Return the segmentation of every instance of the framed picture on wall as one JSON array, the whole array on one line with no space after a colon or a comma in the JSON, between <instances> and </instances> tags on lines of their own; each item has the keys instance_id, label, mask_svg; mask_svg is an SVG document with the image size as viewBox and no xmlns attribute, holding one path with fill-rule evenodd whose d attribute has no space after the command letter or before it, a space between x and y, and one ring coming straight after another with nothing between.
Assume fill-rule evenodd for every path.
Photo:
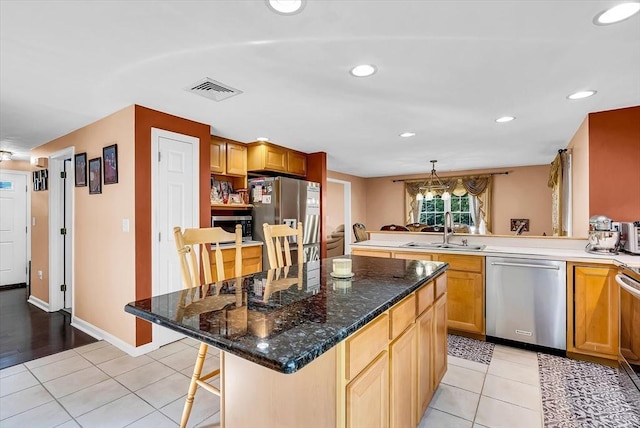
<instances>
[{"instance_id":1,"label":"framed picture on wall","mask_svg":"<svg viewBox=\"0 0 640 428\"><path fill-rule=\"evenodd\" d=\"M83 187L87 186L87 153L78 153L80 154L75 154L74 158L75 172L75 187Z\"/></svg>"},{"instance_id":2,"label":"framed picture on wall","mask_svg":"<svg viewBox=\"0 0 640 428\"><path fill-rule=\"evenodd\" d=\"M89 194L100 194L102 191L102 159L100 157L89 160Z\"/></svg>"},{"instance_id":3,"label":"framed picture on wall","mask_svg":"<svg viewBox=\"0 0 640 428\"><path fill-rule=\"evenodd\" d=\"M103 148L104 170L104 184L111 184L118 183L117 153L117 144L114 144Z\"/></svg>"}]
</instances>

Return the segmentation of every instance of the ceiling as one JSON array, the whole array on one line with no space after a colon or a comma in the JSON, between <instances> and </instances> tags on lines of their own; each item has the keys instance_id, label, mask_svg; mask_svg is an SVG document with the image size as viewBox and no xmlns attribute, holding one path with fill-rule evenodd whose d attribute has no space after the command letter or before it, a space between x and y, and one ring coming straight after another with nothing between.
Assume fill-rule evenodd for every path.
<instances>
[{"instance_id":1,"label":"ceiling","mask_svg":"<svg viewBox=\"0 0 640 428\"><path fill-rule=\"evenodd\" d=\"M588 113L640 105L640 18L638 14L620 23L606 26L593 25L593 16L620 1L579 0L479 1L347 1L309 0L301 13L289 16L274 14L263 1L8 1L0 1L0 148L16 152L16 158L28 159L29 150L134 103L210 125L213 134L248 143L267 136L274 143L306 152L326 151L330 170L366 177L429 172L431 159L438 159L438 171L545 164L551 162L558 149L564 148ZM219 102L184 91L188 87L206 76L244 92ZM348 69L362 63L376 64L377 73L367 78L352 78ZM565 96L583 89L596 89L595 97L570 101ZM517 119L500 125L494 119L509 114ZM413 138L398 137L404 130L417 133Z\"/></svg>"}]
</instances>

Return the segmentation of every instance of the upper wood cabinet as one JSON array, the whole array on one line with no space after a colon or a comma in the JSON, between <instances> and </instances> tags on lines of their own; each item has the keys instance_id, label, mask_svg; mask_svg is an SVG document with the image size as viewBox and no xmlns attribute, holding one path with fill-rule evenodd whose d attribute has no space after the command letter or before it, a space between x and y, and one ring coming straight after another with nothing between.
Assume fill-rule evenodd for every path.
<instances>
[{"instance_id":1,"label":"upper wood cabinet","mask_svg":"<svg viewBox=\"0 0 640 428\"><path fill-rule=\"evenodd\" d=\"M307 159L305 154L291 150L287 152L287 169L288 173L300 176L306 176L307 172Z\"/></svg>"},{"instance_id":2,"label":"upper wood cabinet","mask_svg":"<svg viewBox=\"0 0 640 428\"><path fill-rule=\"evenodd\" d=\"M247 176L247 147L241 144L228 141L212 135L210 146L210 172L216 174L234 176Z\"/></svg>"},{"instance_id":3,"label":"upper wood cabinet","mask_svg":"<svg viewBox=\"0 0 640 428\"><path fill-rule=\"evenodd\" d=\"M306 154L285 148L274 144L263 142L248 143L248 171L263 172L273 172L304 177L307 172L307 161Z\"/></svg>"},{"instance_id":4,"label":"upper wood cabinet","mask_svg":"<svg viewBox=\"0 0 640 428\"><path fill-rule=\"evenodd\" d=\"M618 269L613 266L569 263L568 268L568 282L567 286L568 318L568 351L578 353L613 359L617 358L619 339L618 325L619 311L619 290L615 278Z\"/></svg>"}]
</instances>

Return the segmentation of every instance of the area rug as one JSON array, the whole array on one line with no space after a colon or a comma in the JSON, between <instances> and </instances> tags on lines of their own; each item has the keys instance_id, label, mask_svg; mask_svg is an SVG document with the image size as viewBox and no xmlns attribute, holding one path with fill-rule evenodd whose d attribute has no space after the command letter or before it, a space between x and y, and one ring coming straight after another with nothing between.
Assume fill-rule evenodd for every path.
<instances>
[{"instance_id":1,"label":"area rug","mask_svg":"<svg viewBox=\"0 0 640 428\"><path fill-rule=\"evenodd\" d=\"M491 361L494 347L494 344L469 338L448 334L448 355L453 356L488 365Z\"/></svg>"},{"instance_id":2,"label":"area rug","mask_svg":"<svg viewBox=\"0 0 640 428\"><path fill-rule=\"evenodd\" d=\"M627 401L619 383L617 369L596 364L546 354L538 353L538 360L542 398L544 421L545 428L585 428L589 427L616 428L640 428L640 410L637 403L632 404Z\"/></svg>"}]
</instances>

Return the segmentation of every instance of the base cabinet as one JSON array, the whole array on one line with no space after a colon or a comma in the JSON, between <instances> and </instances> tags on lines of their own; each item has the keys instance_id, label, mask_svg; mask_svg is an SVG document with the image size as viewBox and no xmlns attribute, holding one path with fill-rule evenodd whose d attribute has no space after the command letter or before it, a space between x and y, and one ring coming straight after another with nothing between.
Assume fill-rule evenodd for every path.
<instances>
[{"instance_id":1,"label":"base cabinet","mask_svg":"<svg viewBox=\"0 0 640 428\"><path fill-rule=\"evenodd\" d=\"M338 345L338 366L344 368L338 371L337 394L338 398L337 427L417 427L447 367L447 343L446 294L447 274L443 273L408 296L372 321L361 330ZM386 380L381 380L379 376L386 376Z\"/></svg>"},{"instance_id":2,"label":"base cabinet","mask_svg":"<svg viewBox=\"0 0 640 428\"><path fill-rule=\"evenodd\" d=\"M242 275L248 275L252 273L262 272L262 245L254 245L256 246L244 247L242 249ZM226 278L231 278L235 277L235 248L222 249L224 269ZM214 281L217 281L217 270L215 258L212 256L211 268Z\"/></svg>"},{"instance_id":3,"label":"base cabinet","mask_svg":"<svg viewBox=\"0 0 640 428\"><path fill-rule=\"evenodd\" d=\"M390 417L391 427L414 427L418 424L416 407L417 401L417 362L418 352L416 331L417 331L415 324L412 324L405 332L390 345L390 354L391 358L390 365L391 369L390 376L390 387L391 393L390 404L391 412Z\"/></svg>"},{"instance_id":4,"label":"base cabinet","mask_svg":"<svg viewBox=\"0 0 640 428\"><path fill-rule=\"evenodd\" d=\"M348 384L346 389L347 413L347 427L352 428L356 428L360 427L365 428L384 428L389 426L389 420L388 416L389 406L389 362L388 353L384 351L362 372Z\"/></svg>"},{"instance_id":5,"label":"base cabinet","mask_svg":"<svg viewBox=\"0 0 640 428\"><path fill-rule=\"evenodd\" d=\"M434 356L432 351L434 342L435 331L434 316L434 308L430 307L416 320L417 332L417 395L416 418L418 422L426 410L433 396L435 383L434 379L433 368Z\"/></svg>"},{"instance_id":6,"label":"base cabinet","mask_svg":"<svg viewBox=\"0 0 640 428\"><path fill-rule=\"evenodd\" d=\"M615 278L617 268L605 265L575 264L570 263L568 267L569 276L568 287L568 309L568 351L583 354L613 359L617 358L619 343L618 321L619 315L619 290Z\"/></svg>"},{"instance_id":7,"label":"base cabinet","mask_svg":"<svg viewBox=\"0 0 640 428\"><path fill-rule=\"evenodd\" d=\"M447 272L448 282L447 286L448 302L448 328L453 330L470 333L480 336L486 335L485 324L485 312L484 256L451 255L437 254L437 260L449 263L450 267Z\"/></svg>"},{"instance_id":8,"label":"base cabinet","mask_svg":"<svg viewBox=\"0 0 640 428\"><path fill-rule=\"evenodd\" d=\"M446 373L448 360L448 338L447 333L448 317L447 292L437 299L434 305L434 325L433 356L434 360L433 381L433 389L435 390Z\"/></svg>"}]
</instances>

